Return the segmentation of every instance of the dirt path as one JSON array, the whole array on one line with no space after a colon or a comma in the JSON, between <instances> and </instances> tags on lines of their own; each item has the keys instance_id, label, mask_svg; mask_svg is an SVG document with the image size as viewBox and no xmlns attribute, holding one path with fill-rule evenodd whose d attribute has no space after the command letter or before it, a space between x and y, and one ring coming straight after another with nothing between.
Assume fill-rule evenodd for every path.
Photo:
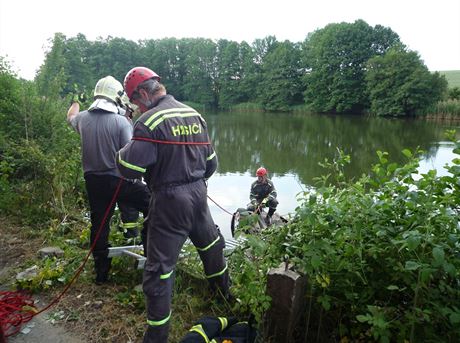
<instances>
[{"instance_id":1,"label":"dirt path","mask_svg":"<svg viewBox=\"0 0 460 343\"><path fill-rule=\"evenodd\" d=\"M19 333L8 338L7 342L10 343L42 343L84 343L85 341L75 337L64 328L58 324L54 325L47 319L47 314L45 313L39 315L23 326L22 331L28 333Z\"/></svg>"},{"instance_id":2,"label":"dirt path","mask_svg":"<svg viewBox=\"0 0 460 343\"><path fill-rule=\"evenodd\" d=\"M0 290L12 290L12 286L16 273L16 268L25 260L30 257L35 255L38 250L41 246L41 240L25 239L23 234L20 228L12 224L11 222L0 217ZM64 327L59 324L52 324L48 318L49 314L45 312L35 317L29 322L22 326L22 331L13 336L8 337L6 342L13 343L82 343L87 341L78 338L73 334L67 331ZM37 297L33 297L37 300L41 300Z\"/></svg>"}]
</instances>

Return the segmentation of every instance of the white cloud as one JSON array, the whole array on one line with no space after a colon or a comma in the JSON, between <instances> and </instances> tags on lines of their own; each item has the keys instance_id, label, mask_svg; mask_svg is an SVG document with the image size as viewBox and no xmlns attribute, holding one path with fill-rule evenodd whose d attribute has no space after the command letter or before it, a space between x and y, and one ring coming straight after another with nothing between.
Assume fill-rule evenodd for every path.
<instances>
[{"instance_id":1,"label":"white cloud","mask_svg":"<svg viewBox=\"0 0 460 343\"><path fill-rule=\"evenodd\" d=\"M0 56L8 55L23 77L31 79L43 61L47 41L58 31L70 37L82 32L90 41L100 37L122 37L133 40L172 37L202 37L214 39L222 38L251 43L254 39L274 35L279 40L302 41L311 32L333 22L351 22L361 18L373 26L378 24L389 27L400 35L401 39L409 48L418 52L430 70L460 70L460 0L389 0L385 1L365 0L325 0L321 1L293 0L274 1L270 0L197 1L177 0L160 2L140 0L129 2L82 0L75 2L8 0L0 0Z\"/></svg>"}]
</instances>

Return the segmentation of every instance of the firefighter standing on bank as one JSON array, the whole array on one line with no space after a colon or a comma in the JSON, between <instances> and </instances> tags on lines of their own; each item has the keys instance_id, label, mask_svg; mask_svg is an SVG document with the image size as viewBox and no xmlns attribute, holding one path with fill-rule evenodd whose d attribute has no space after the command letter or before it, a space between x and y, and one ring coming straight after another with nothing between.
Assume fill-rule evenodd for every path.
<instances>
[{"instance_id":1,"label":"firefighter standing on bank","mask_svg":"<svg viewBox=\"0 0 460 343\"><path fill-rule=\"evenodd\" d=\"M255 212L260 213L263 207L269 207L269 210L265 218L265 223L270 226L272 222L272 217L275 211L278 204L277 198L277 193L273 183L268 177L266 168L260 166L256 172L257 180L252 183L250 193L250 202L247 206L247 210Z\"/></svg>"},{"instance_id":2,"label":"firefighter standing on bank","mask_svg":"<svg viewBox=\"0 0 460 343\"><path fill-rule=\"evenodd\" d=\"M150 194L146 185L136 181L127 180L123 181L116 165L115 156L116 152L126 144L132 138L132 124L122 115L122 110L119 105L123 90L122 84L111 76L107 76L97 82L94 92L94 101L87 111L79 112L80 106L78 102L73 102L67 113L67 121L81 136L82 161L86 188L88 197L91 215L91 231L90 240L92 245L117 186L121 182L118 198L120 202L143 213L145 219L147 216ZM112 259L108 257L108 240L110 227L109 223L114 211L113 205L107 217L93 251L93 255L96 274L95 284L107 283ZM147 232L144 228L143 235Z\"/></svg>"},{"instance_id":3,"label":"firefighter standing on bank","mask_svg":"<svg viewBox=\"0 0 460 343\"><path fill-rule=\"evenodd\" d=\"M174 279L174 270L181 248L188 236L197 249L204 266L205 274L212 288L220 291L224 296L228 295L229 280L226 262L223 253L225 241L212 219L207 202L207 187L205 181L213 174L217 167L217 157L210 143L206 123L199 113L168 95L157 74L146 67L136 67L128 72L124 81L125 90L131 102L138 106L143 114L135 123L133 140L117 153L117 162L121 173L129 178L144 176L148 186L152 192L152 199L149 210L147 260L144 269L143 288L146 298L148 327L144 337L144 342L166 343L168 338L171 301Z\"/></svg>"}]
</instances>

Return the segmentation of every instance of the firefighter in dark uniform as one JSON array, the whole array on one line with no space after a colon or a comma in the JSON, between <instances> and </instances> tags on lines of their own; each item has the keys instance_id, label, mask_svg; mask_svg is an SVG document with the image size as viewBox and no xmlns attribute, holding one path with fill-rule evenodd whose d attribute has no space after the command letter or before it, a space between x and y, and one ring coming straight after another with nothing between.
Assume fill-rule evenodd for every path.
<instances>
[{"instance_id":1,"label":"firefighter in dark uniform","mask_svg":"<svg viewBox=\"0 0 460 343\"><path fill-rule=\"evenodd\" d=\"M238 322L235 317L210 317L206 316L199 319L180 342L181 343L254 343L257 336L257 332L249 322Z\"/></svg>"},{"instance_id":2,"label":"firefighter in dark uniform","mask_svg":"<svg viewBox=\"0 0 460 343\"><path fill-rule=\"evenodd\" d=\"M206 180L213 174L217 167L217 157L210 143L206 123L199 113L168 95L157 74L146 67L136 67L128 72L124 81L125 90L131 102L138 106L143 114L135 123L133 139L117 153L117 161L120 172L128 179L143 176L153 194L149 209L147 259L144 269L143 288L146 298L148 327L144 337L144 342L166 343L168 339L171 300L174 280L174 270L181 248L188 236L197 249L204 266L204 272L212 288L221 292L224 296L228 295L229 280L226 262L223 253L225 241L212 219L207 202L207 191Z\"/></svg>"},{"instance_id":3,"label":"firefighter in dark uniform","mask_svg":"<svg viewBox=\"0 0 460 343\"><path fill-rule=\"evenodd\" d=\"M258 213L265 207L269 207L268 213L265 218L266 225L271 225L273 215L276 210L278 203L277 198L277 193L273 183L267 176L267 170L263 167L259 167L256 172L257 180L252 183L250 193L250 202L247 206L247 210Z\"/></svg>"}]
</instances>

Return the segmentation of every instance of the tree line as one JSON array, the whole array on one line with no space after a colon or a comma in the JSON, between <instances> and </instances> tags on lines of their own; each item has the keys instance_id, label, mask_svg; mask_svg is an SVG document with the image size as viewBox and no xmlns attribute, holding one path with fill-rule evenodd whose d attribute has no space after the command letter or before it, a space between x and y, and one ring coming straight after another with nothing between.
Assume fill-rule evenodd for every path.
<instances>
[{"instance_id":1,"label":"tree line","mask_svg":"<svg viewBox=\"0 0 460 343\"><path fill-rule=\"evenodd\" d=\"M269 111L290 111L296 109L321 113L353 113L400 116L418 114L447 96L447 80L437 72L431 73L416 52L409 50L400 40L399 35L389 28L378 25L372 27L362 20L358 20L353 23L333 23L311 33L301 42L279 41L273 36L255 40L251 45L244 41L240 43L224 39L215 41L203 38L172 38L143 40L136 42L122 38L108 37L90 41L82 34L69 38L59 32L54 35L44 61L35 78L41 96L55 91L63 96L76 91L86 90L89 95L98 79L110 74L122 82L127 70L140 65L149 67L160 75L169 92L179 100L202 104L208 108L221 109L250 106Z\"/></svg>"}]
</instances>

